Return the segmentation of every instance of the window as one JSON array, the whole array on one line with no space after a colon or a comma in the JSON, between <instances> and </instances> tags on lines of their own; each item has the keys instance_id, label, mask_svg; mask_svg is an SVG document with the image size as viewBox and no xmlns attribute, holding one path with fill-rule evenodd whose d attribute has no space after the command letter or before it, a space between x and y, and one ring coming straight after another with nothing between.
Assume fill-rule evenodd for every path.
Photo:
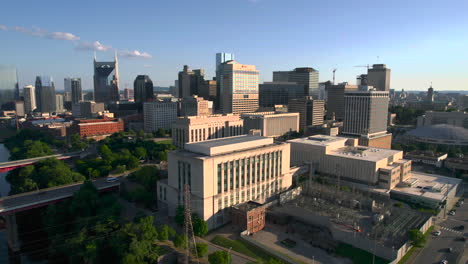
<instances>
[{"instance_id":1,"label":"window","mask_svg":"<svg viewBox=\"0 0 468 264\"><path fill-rule=\"evenodd\" d=\"M227 192L228 188L228 167L227 163L224 163L224 192Z\"/></svg>"},{"instance_id":2,"label":"window","mask_svg":"<svg viewBox=\"0 0 468 264\"><path fill-rule=\"evenodd\" d=\"M222 173L221 164L218 164L218 176L217 178L218 182L217 183L218 193L219 195L222 191Z\"/></svg>"},{"instance_id":3,"label":"window","mask_svg":"<svg viewBox=\"0 0 468 264\"><path fill-rule=\"evenodd\" d=\"M240 176L240 171L239 160L237 160L235 161L236 171L236 188L239 188Z\"/></svg>"},{"instance_id":4,"label":"window","mask_svg":"<svg viewBox=\"0 0 468 264\"><path fill-rule=\"evenodd\" d=\"M230 174L230 190L233 190L234 186L234 173L233 162L229 162Z\"/></svg>"},{"instance_id":5,"label":"window","mask_svg":"<svg viewBox=\"0 0 468 264\"><path fill-rule=\"evenodd\" d=\"M222 210L222 198L218 198L218 211Z\"/></svg>"}]
</instances>

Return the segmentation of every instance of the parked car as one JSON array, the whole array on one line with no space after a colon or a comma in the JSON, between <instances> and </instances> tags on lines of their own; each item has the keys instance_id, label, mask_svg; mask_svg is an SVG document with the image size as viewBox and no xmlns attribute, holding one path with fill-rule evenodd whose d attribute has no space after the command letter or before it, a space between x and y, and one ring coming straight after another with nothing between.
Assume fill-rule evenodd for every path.
<instances>
[{"instance_id":1,"label":"parked car","mask_svg":"<svg viewBox=\"0 0 468 264\"><path fill-rule=\"evenodd\" d=\"M441 234L441 231L435 231L434 230L433 235L438 236L442 235Z\"/></svg>"},{"instance_id":2,"label":"parked car","mask_svg":"<svg viewBox=\"0 0 468 264\"><path fill-rule=\"evenodd\" d=\"M110 182L108 183L113 182L120 180L116 177L108 177L106 180L106 182Z\"/></svg>"},{"instance_id":3,"label":"parked car","mask_svg":"<svg viewBox=\"0 0 468 264\"><path fill-rule=\"evenodd\" d=\"M451 210L451 212L450 210L448 214L451 216L453 216L457 213L453 210Z\"/></svg>"}]
</instances>

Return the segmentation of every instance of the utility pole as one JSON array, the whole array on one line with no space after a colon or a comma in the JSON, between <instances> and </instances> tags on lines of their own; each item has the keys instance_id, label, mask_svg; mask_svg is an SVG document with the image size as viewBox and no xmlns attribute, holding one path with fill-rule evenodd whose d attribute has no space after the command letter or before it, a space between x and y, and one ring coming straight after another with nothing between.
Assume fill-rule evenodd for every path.
<instances>
[{"instance_id":1,"label":"utility pole","mask_svg":"<svg viewBox=\"0 0 468 264\"><path fill-rule=\"evenodd\" d=\"M190 187L188 184L185 184L184 189L184 233L187 239L186 240L186 255L185 264L189 264L191 246L193 246L193 248L195 252L195 257L198 264L198 260L196 248L196 243L194 234L191 216L191 204L190 200L191 196Z\"/></svg>"}]
</instances>

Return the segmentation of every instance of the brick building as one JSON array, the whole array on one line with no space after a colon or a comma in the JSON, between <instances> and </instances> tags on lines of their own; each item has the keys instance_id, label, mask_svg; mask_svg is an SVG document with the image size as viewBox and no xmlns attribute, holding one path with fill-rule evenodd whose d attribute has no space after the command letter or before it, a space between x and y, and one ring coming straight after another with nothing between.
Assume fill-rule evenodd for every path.
<instances>
[{"instance_id":1,"label":"brick building","mask_svg":"<svg viewBox=\"0 0 468 264\"><path fill-rule=\"evenodd\" d=\"M248 234L252 234L257 232L261 230L265 227L265 223L266 209L260 204L252 201L248 201L248 202L241 204L233 206L231 211L232 217L232 222L233 226L237 227L243 231L247 230Z\"/></svg>"},{"instance_id":2,"label":"brick building","mask_svg":"<svg viewBox=\"0 0 468 264\"><path fill-rule=\"evenodd\" d=\"M71 132L79 134L81 138L89 138L102 139L110 135L124 130L124 124L123 120L119 119L88 119L84 120L77 120L71 127Z\"/></svg>"}]
</instances>

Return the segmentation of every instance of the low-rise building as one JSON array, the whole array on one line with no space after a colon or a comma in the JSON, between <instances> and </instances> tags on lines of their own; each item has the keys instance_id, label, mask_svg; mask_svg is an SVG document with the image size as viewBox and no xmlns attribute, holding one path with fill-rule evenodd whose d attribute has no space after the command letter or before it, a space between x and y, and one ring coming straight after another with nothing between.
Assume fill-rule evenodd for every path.
<instances>
[{"instance_id":1,"label":"low-rise building","mask_svg":"<svg viewBox=\"0 0 468 264\"><path fill-rule=\"evenodd\" d=\"M261 230L265 227L266 210L265 207L258 203L250 201L242 204L236 205L231 207L232 217L232 226L236 227L242 231L247 231L248 234L253 234Z\"/></svg>"},{"instance_id":2,"label":"low-rise building","mask_svg":"<svg viewBox=\"0 0 468 264\"><path fill-rule=\"evenodd\" d=\"M300 166L309 163L319 174L334 178L340 178L340 180L371 186L376 186L390 190L400 182L406 180L409 176L411 169L411 161L403 159L403 151L385 149L363 146L359 146L356 139L321 135L311 136L311 137L295 139L287 141L291 146L291 166Z\"/></svg>"},{"instance_id":3,"label":"low-rise building","mask_svg":"<svg viewBox=\"0 0 468 264\"><path fill-rule=\"evenodd\" d=\"M203 97L199 97L195 95L194 96L188 97L183 98L182 102L181 103L181 116L202 116L211 115L212 113L212 102L204 99Z\"/></svg>"},{"instance_id":4,"label":"low-rise building","mask_svg":"<svg viewBox=\"0 0 468 264\"><path fill-rule=\"evenodd\" d=\"M114 133L117 133L124 130L124 122L120 119L110 119L104 118L106 119L94 119L76 120L70 128L72 133L79 134L81 138L93 138L99 140L111 135Z\"/></svg>"},{"instance_id":5,"label":"low-rise building","mask_svg":"<svg viewBox=\"0 0 468 264\"><path fill-rule=\"evenodd\" d=\"M178 117L172 128L172 132L173 144L179 148L183 148L185 143L199 142L211 139L242 135L243 131L244 122L239 115L229 114L222 115L198 116Z\"/></svg>"},{"instance_id":6,"label":"low-rise building","mask_svg":"<svg viewBox=\"0 0 468 264\"><path fill-rule=\"evenodd\" d=\"M292 176L290 172L290 143L275 143L272 138L248 135L232 137L209 140L202 142L185 144L185 150L178 150L168 153L168 179L158 182L159 202L167 205L169 216L175 215L177 207L183 204L184 198L184 186L189 185L191 194L191 211L207 222L209 230L231 221L230 207L249 201L265 202L273 198L280 192L292 186Z\"/></svg>"},{"instance_id":7,"label":"low-rise building","mask_svg":"<svg viewBox=\"0 0 468 264\"><path fill-rule=\"evenodd\" d=\"M298 132L299 130L299 113L286 113L264 112L256 112L254 113L246 113L241 115L241 117L244 121L244 133L246 134L252 129L258 129L261 131L261 135L267 137L278 137L282 136L286 133L295 131Z\"/></svg>"},{"instance_id":8,"label":"low-rise building","mask_svg":"<svg viewBox=\"0 0 468 264\"><path fill-rule=\"evenodd\" d=\"M443 166L443 164L444 160L448 157L448 153L437 153L430 151L411 151L413 152L408 152L405 154L405 158L413 161L414 162L419 162L421 163L435 166L439 168Z\"/></svg>"}]
</instances>

